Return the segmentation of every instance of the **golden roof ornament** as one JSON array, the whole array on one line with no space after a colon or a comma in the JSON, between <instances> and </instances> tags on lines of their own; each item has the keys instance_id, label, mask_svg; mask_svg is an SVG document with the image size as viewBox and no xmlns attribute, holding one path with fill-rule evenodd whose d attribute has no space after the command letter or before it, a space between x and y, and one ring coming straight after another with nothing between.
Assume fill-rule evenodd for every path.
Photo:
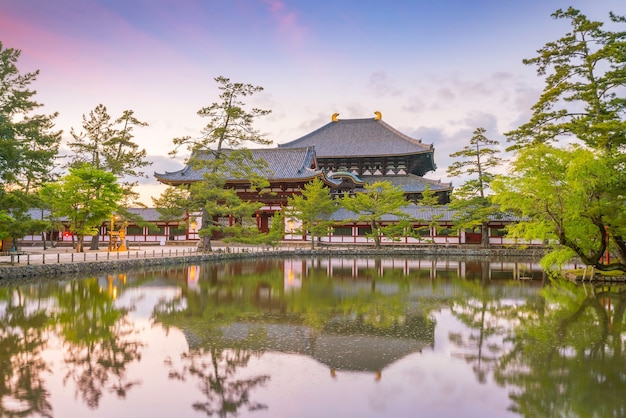
<instances>
[{"instance_id":1,"label":"golden roof ornament","mask_svg":"<svg viewBox=\"0 0 626 418\"><path fill-rule=\"evenodd\" d=\"M339 113L334 113L331 118L332 122L337 122L338 120Z\"/></svg>"},{"instance_id":2,"label":"golden roof ornament","mask_svg":"<svg viewBox=\"0 0 626 418\"><path fill-rule=\"evenodd\" d=\"M373 119L377 120L381 120L382 119L382 115L380 111L375 111L374 114L375 114L375 118Z\"/></svg>"}]
</instances>

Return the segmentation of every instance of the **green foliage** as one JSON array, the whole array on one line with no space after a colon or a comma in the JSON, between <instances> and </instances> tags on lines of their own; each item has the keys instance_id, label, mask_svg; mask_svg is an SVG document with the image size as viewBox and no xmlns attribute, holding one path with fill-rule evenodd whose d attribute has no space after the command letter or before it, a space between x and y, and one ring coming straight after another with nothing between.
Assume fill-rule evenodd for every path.
<instances>
[{"instance_id":1,"label":"green foliage","mask_svg":"<svg viewBox=\"0 0 626 418\"><path fill-rule=\"evenodd\" d=\"M587 265L593 265L602 270L608 269L607 265L600 265L599 261L606 251L607 229L611 235L620 233L623 227L623 206L619 208L612 207L612 200L603 193L615 173L611 167L607 167L605 160L592 151L579 147L563 149L543 144L539 144L520 150L511 170L512 174L506 177L501 177L492 184L496 193L494 200L501 205L502 209L511 211L525 219L509 229L511 235L528 239L539 239L551 242L558 250L562 245L572 250L563 254L578 255ZM610 268L620 267L616 265Z\"/></svg>"},{"instance_id":2,"label":"green foliage","mask_svg":"<svg viewBox=\"0 0 626 418\"><path fill-rule=\"evenodd\" d=\"M158 198L152 197L152 201L157 211L160 214L159 219L166 221L178 221L184 218L191 207L190 195L189 190L179 187L168 186L161 194Z\"/></svg>"},{"instance_id":3,"label":"green foliage","mask_svg":"<svg viewBox=\"0 0 626 418\"><path fill-rule=\"evenodd\" d=\"M11 225L14 223L14 219L9 215L6 213L0 212L0 240L6 239L11 237L10 230Z\"/></svg>"},{"instance_id":4,"label":"green foliage","mask_svg":"<svg viewBox=\"0 0 626 418\"><path fill-rule=\"evenodd\" d=\"M573 29L560 39L548 43L538 51L539 56L524 60L525 64L536 66L538 75L545 78L545 87L539 100L532 108L533 113L529 121L506 135L513 145L509 148L517 152L510 178L500 180L498 200L515 212L528 216L529 220L510 230L516 234L554 241L570 249L587 264L602 270L622 269L626 267L625 210L623 191L626 187L625 168L626 152L626 102L622 94L626 84L626 73L624 69L624 51L626 47L626 32L604 31L602 22L591 21L574 8L564 11L560 9L553 14L554 19L568 19ZM571 139L587 148L556 149L562 139ZM607 265L599 262L607 249L616 255L617 261ZM609 18L615 27L626 23L626 19L611 13Z\"/></svg>"},{"instance_id":5,"label":"green foliage","mask_svg":"<svg viewBox=\"0 0 626 418\"><path fill-rule=\"evenodd\" d=\"M241 199L235 189L227 186L227 181L235 181L240 184L248 182L251 191L259 193L269 185L267 168L263 161L255 161L249 151L244 148L247 143L265 145L272 143L252 126L256 118L268 115L272 111L255 108L248 110L244 109L245 103L240 99L263 91L262 87L249 84L233 83L227 78L219 76L215 80L221 93L220 101L198 110L198 116L209 119L198 139L187 136L173 139L175 149L169 154L176 155L179 147L186 146L191 153L188 163L195 169L204 171L203 181L194 183L190 189L192 199L203 211L201 228L198 233L204 239L200 247L211 250L211 237L215 234L223 234L227 240L247 242L259 233L256 225L249 222L261 204ZM220 222L220 218L235 219L235 223L229 222Z\"/></svg>"},{"instance_id":6,"label":"green foliage","mask_svg":"<svg viewBox=\"0 0 626 418\"><path fill-rule=\"evenodd\" d=\"M222 235L225 242L250 242L256 239L259 234L255 216L263 204L254 200L245 200L240 197L236 188L229 186L228 181L246 185L252 193L260 193L269 186L268 175L264 161L255 160L249 150L240 149L238 150L226 150L218 153L210 152L203 154L203 159L199 153L192 160L192 165L204 171L203 180L192 184L190 190L193 202L203 209L203 225L199 232L200 237L209 238L215 234Z\"/></svg>"},{"instance_id":7,"label":"green foliage","mask_svg":"<svg viewBox=\"0 0 626 418\"><path fill-rule=\"evenodd\" d=\"M381 234L386 237L391 239L393 241L399 241L405 237L410 237L421 238L417 230L414 230L412 226L412 221L408 219L401 219L396 222L381 226L380 229Z\"/></svg>"},{"instance_id":8,"label":"green foliage","mask_svg":"<svg viewBox=\"0 0 626 418\"><path fill-rule=\"evenodd\" d=\"M501 151L496 148L490 148L490 146L497 146L500 142L490 139L485 136L486 130L483 128L477 128L473 133L472 137L467 145L461 150L451 154L450 157L460 159L448 167L447 172L451 177L458 177L464 175L477 177L466 181L459 187L455 191L455 195L461 199L466 199L476 197L485 198L487 190L494 176L495 175L488 170L499 167L503 160L496 155Z\"/></svg>"},{"instance_id":9,"label":"green foliage","mask_svg":"<svg viewBox=\"0 0 626 418\"><path fill-rule=\"evenodd\" d=\"M576 253L570 248L562 246L547 254L542 258L540 262L541 266L544 270L549 271L556 269L560 269L573 258L576 257Z\"/></svg>"},{"instance_id":10,"label":"green foliage","mask_svg":"<svg viewBox=\"0 0 626 418\"><path fill-rule=\"evenodd\" d=\"M21 75L16 64L22 51L4 47L0 42L0 216L2 220L2 236L18 238L41 227L41 223L34 222L28 218L27 211L39 203L36 197L37 189L45 182L54 179L54 159L57 154L61 138L61 132L53 130L54 125L53 121L57 114L47 115L34 114L35 110L42 105L34 100L35 91L30 89L30 85L37 80L38 71Z\"/></svg>"},{"instance_id":11,"label":"green foliage","mask_svg":"<svg viewBox=\"0 0 626 418\"><path fill-rule=\"evenodd\" d=\"M288 216L300 220L302 224L302 228L294 232L303 234L307 232L311 234L311 248L314 249L316 238L327 234L329 229L333 223L328 217L336 210L335 203L332 198L329 190L320 178L316 178L305 185L302 191L302 195L294 195L288 198Z\"/></svg>"},{"instance_id":12,"label":"green foliage","mask_svg":"<svg viewBox=\"0 0 626 418\"><path fill-rule=\"evenodd\" d=\"M103 104L99 104L89 113L89 117L83 114L82 132L77 132L73 127L70 132L74 140L67 143L74 154L70 166L79 166L84 163L89 163L97 169L107 171L115 175L121 183L124 193L125 205L129 205L139 195L132 190L137 185L137 181L131 182L125 180L129 178L147 177L141 169L152 164L146 160L147 154L146 149L141 149L133 140L135 127L146 127L147 123L139 121L132 110L125 110L119 118L113 121L106 108Z\"/></svg>"},{"instance_id":13,"label":"green foliage","mask_svg":"<svg viewBox=\"0 0 626 418\"><path fill-rule=\"evenodd\" d=\"M270 227L269 233L260 235L262 239L262 243L270 245L274 247L278 245L283 238L285 229L284 225L285 219L283 211L278 211L274 213Z\"/></svg>"},{"instance_id":14,"label":"green foliage","mask_svg":"<svg viewBox=\"0 0 626 418\"><path fill-rule=\"evenodd\" d=\"M626 32L604 31L602 22L591 21L577 10L570 7L566 10L559 9L552 16L556 19L569 20L572 30L558 40L546 43L544 47L538 50L539 56L523 60L524 64L536 66L538 75L545 78L545 87L539 100L532 108L533 113L529 121L507 135L513 143L513 149L536 143L556 141L565 137L572 137L583 142L592 148L609 152L623 151L626 144L626 122L623 118L626 110L626 101L623 96L623 89L626 84L626 73L624 69L624 51L626 47ZM611 13L609 17L614 26L626 23L624 18Z\"/></svg>"},{"instance_id":15,"label":"green foliage","mask_svg":"<svg viewBox=\"0 0 626 418\"><path fill-rule=\"evenodd\" d=\"M375 243L376 247L380 247L380 235L383 234L382 225L382 221L383 217L388 215L396 217L398 222L409 217L400 209L407 204L403 191L400 187L394 186L389 181L380 181L365 186L365 192L357 194L351 197L346 196L342 199L341 204L345 209L354 213L358 222L366 222L370 224L372 232L367 234L368 238L373 238ZM398 234L399 230L392 228L387 228L385 231Z\"/></svg>"},{"instance_id":16,"label":"green foliage","mask_svg":"<svg viewBox=\"0 0 626 418\"><path fill-rule=\"evenodd\" d=\"M113 174L97 169L88 163L76 167L70 168L69 173L58 182L45 185L40 191L41 197L49 203L54 213L59 216L68 218L70 222L70 230L78 236L79 244L76 251L82 252L82 242L85 235L96 235L98 226L108 219L116 208L123 194L121 187L116 183L116 178Z\"/></svg>"},{"instance_id":17,"label":"green foliage","mask_svg":"<svg viewBox=\"0 0 626 418\"><path fill-rule=\"evenodd\" d=\"M485 137L485 128L477 128L469 142L463 149L450 155L454 158L462 158L449 166L447 172L452 176L476 176L465 181L460 187L456 188L453 194L450 208L456 212L454 226L459 229L473 229L480 227L482 234L482 245L486 248L489 244L489 236L488 223L500 210L492 204L487 194L495 175L488 170L496 168L503 162L497 155L501 150L490 146L497 146L499 142Z\"/></svg>"},{"instance_id":18,"label":"green foliage","mask_svg":"<svg viewBox=\"0 0 626 418\"><path fill-rule=\"evenodd\" d=\"M173 139L176 148L170 153L175 155L179 147L184 145L192 154L198 151L202 151L213 148L219 152L225 147L238 148L248 143L263 145L268 145L272 142L252 126L256 118L269 115L272 111L255 108L248 110L244 109L245 103L240 99L263 91L262 87L250 84L232 83L228 78L222 76L214 78L221 93L219 97L221 102L214 102L210 106L204 107L197 112L200 117L209 119L203 130L201 138L199 139L188 136Z\"/></svg>"}]
</instances>

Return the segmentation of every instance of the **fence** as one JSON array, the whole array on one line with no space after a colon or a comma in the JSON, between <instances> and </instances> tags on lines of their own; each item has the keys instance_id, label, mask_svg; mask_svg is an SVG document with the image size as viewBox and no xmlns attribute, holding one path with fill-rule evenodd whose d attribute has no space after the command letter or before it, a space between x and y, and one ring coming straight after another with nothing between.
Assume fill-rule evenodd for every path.
<instances>
[{"instance_id":1,"label":"fence","mask_svg":"<svg viewBox=\"0 0 626 418\"><path fill-rule=\"evenodd\" d=\"M140 250L133 249L126 251L117 252L99 251L88 251L80 253L70 251L49 253L41 252L34 253L26 252L16 252L0 253L0 264L21 265L37 265L70 263L134 259L141 259L188 256L197 255L203 253L195 247L183 248L170 247L172 248L156 248ZM260 252L270 252L276 249L272 247L257 247L253 246L247 247L231 247L223 247L213 248L213 253L237 253ZM281 247L281 250L288 250L292 247Z\"/></svg>"}]
</instances>

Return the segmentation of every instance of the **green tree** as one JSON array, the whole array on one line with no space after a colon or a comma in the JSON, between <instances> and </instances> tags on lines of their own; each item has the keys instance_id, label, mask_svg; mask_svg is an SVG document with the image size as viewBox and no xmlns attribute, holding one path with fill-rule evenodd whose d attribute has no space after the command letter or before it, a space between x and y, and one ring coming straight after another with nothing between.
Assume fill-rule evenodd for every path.
<instances>
[{"instance_id":1,"label":"green tree","mask_svg":"<svg viewBox=\"0 0 626 418\"><path fill-rule=\"evenodd\" d=\"M544 46L537 57L524 60L525 64L536 66L538 75L545 78L545 87L538 101L532 108L532 115L529 121L506 135L513 144L510 149L517 150L515 167L523 169L526 177L513 169L511 178L502 180L499 187L501 195L498 199L501 204L518 213L532 213L530 221L521 224L526 236L537 238L553 236L562 247L555 258L563 262L565 254L578 255L587 263L601 270L622 269L626 260L626 209L623 192L626 188L626 177L624 173L626 138L626 102L622 93L626 83L624 67L626 44L626 32L604 31L602 22L591 21L577 10L570 8L565 11L559 9L552 15L556 19L568 19L573 29L563 37ZM515 191L531 192L534 187L552 189L563 202L553 202L552 208L560 208L562 213L547 212L547 208L528 209L528 201L533 196L516 196ZM587 146L588 150L574 148L558 150L554 148L562 139L572 139ZM607 237L609 249L619 259L615 263L601 264L599 260L607 245ZM533 158L532 162L548 170L557 177L551 178L526 165L522 158ZM614 26L626 23L626 18L609 13L609 17ZM564 171L558 172L552 166L559 167ZM581 160L581 154L585 155L586 161ZM577 167L578 171L572 171L571 167ZM543 144L554 145L547 148ZM576 200L567 197L576 196Z\"/></svg>"},{"instance_id":2,"label":"green tree","mask_svg":"<svg viewBox=\"0 0 626 418\"><path fill-rule=\"evenodd\" d=\"M607 233L611 228L605 224L607 218L617 217L622 211L622 205L615 207L612 199L608 199L602 192L607 187L606 182L611 181L612 169L606 165L604 160L588 149L581 147L563 149L545 144L540 144L519 150L518 158L513 162L510 175L497 179L493 184L495 194L494 199L503 209L517 214L523 220L509 228L510 235L530 239L540 239L553 245L554 251L542 262L546 268L553 264L562 264L577 255L583 262L600 270L626 270L622 255L618 260L609 264L601 264L601 257L606 254L608 238Z\"/></svg>"},{"instance_id":3,"label":"green tree","mask_svg":"<svg viewBox=\"0 0 626 418\"><path fill-rule=\"evenodd\" d=\"M353 212L356 216L356 222L368 222L371 227L371 233L367 234L367 238L373 238L376 248L380 248L380 237L384 232L382 220L386 216L395 217L400 223L407 218L407 214L400 209L407 204L403 191L400 187L394 186L389 181L379 181L372 184L365 185L365 192L356 194L352 197L347 196L342 199L341 204L345 209ZM396 228L386 230L387 232L391 231L398 232Z\"/></svg>"},{"instance_id":4,"label":"green tree","mask_svg":"<svg viewBox=\"0 0 626 418\"><path fill-rule=\"evenodd\" d=\"M124 194L117 182L114 174L100 170L86 163L78 167L70 168L69 173L58 182L45 185L40 191L41 197L49 203L53 211L60 216L67 217L70 222L70 230L77 235L77 252L83 252L83 238L88 235L96 235L98 228L104 221L109 219Z\"/></svg>"},{"instance_id":5,"label":"green tree","mask_svg":"<svg viewBox=\"0 0 626 418\"><path fill-rule=\"evenodd\" d=\"M318 177L306 184L302 190L302 194L289 197L288 202L289 209L288 216L297 219L301 221L301 229L295 232L304 234L308 232L311 234L311 249L315 248L315 239L328 233L328 229L334 222L328 218L337 208L330 194L330 190Z\"/></svg>"},{"instance_id":6,"label":"green tree","mask_svg":"<svg viewBox=\"0 0 626 418\"><path fill-rule=\"evenodd\" d=\"M467 176L471 177L455 189L450 208L456 211L455 220L455 227L459 229L474 229L480 226L481 234L481 244L484 248L489 246L489 221L499 210L490 201L487 192L495 175L490 171L500 166L503 160L496 155L501 151L495 146L500 145L498 141L490 139L485 136L486 130L480 126L474 132L467 145L457 152L450 154L450 157L460 159L448 166L447 173L453 177Z\"/></svg>"},{"instance_id":7,"label":"green tree","mask_svg":"<svg viewBox=\"0 0 626 418\"><path fill-rule=\"evenodd\" d=\"M148 124L135 118L133 110L125 110L118 119L113 120L104 105L100 104L90 112L88 117L83 114L82 131L78 133L73 127L70 132L73 139L67 144L74 154L70 166L79 166L84 163L89 163L97 169L109 172L115 175L123 191L123 198L118 209L121 215L128 219L131 215L123 208L137 204L136 199L139 195L133 190L137 184L137 180L131 181L130 179L147 176L141 169L152 164L146 160L146 150L140 148L133 140L135 127L144 127ZM99 233L92 240L92 249L97 249L99 242Z\"/></svg>"},{"instance_id":8,"label":"green tree","mask_svg":"<svg viewBox=\"0 0 626 418\"><path fill-rule=\"evenodd\" d=\"M284 213L282 210L274 213L268 234L261 237L263 238L262 243L270 245L274 247L277 246L284 237L285 231L285 218Z\"/></svg>"},{"instance_id":9,"label":"green tree","mask_svg":"<svg viewBox=\"0 0 626 418\"><path fill-rule=\"evenodd\" d=\"M427 223L428 227L421 227L416 230L412 228L408 229L409 235L422 240L422 236L426 234L431 237L433 230L437 231L440 227L438 221L443 217L443 213L438 212L436 208L439 204L439 197L435 191L430 188L430 185L427 184L421 194L421 198L415 203L424 209L424 216L419 217L419 221L423 221Z\"/></svg>"},{"instance_id":10,"label":"green tree","mask_svg":"<svg viewBox=\"0 0 626 418\"><path fill-rule=\"evenodd\" d=\"M626 41L626 31L616 32L603 30L603 22L591 21L579 11L570 7L565 11L559 9L552 14L552 18L569 20L572 30L560 39L545 44L534 58L524 59L522 63L537 67L537 75L545 78L545 87L538 101L532 108L532 114L529 121L507 135L514 149L531 144L557 141L565 137L572 137L583 142L592 148L609 152L623 152L626 144L626 122L624 118L626 106L622 91L626 83L626 74L624 68ZM610 20L615 25L626 23L626 18L609 13Z\"/></svg>"},{"instance_id":11,"label":"green tree","mask_svg":"<svg viewBox=\"0 0 626 418\"><path fill-rule=\"evenodd\" d=\"M155 208L159 214L159 219L165 221L167 226L171 222L178 222L184 219L188 221L189 219L189 211L193 208L190 196L189 190L184 188L169 186L157 198L153 197L151 198Z\"/></svg>"},{"instance_id":12,"label":"green tree","mask_svg":"<svg viewBox=\"0 0 626 418\"><path fill-rule=\"evenodd\" d=\"M197 112L199 116L208 120L198 139L187 136L173 139L175 148L170 154L175 155L181 146L186 146L191 155L186 163L204 171L203 180L192 185L190 189L193 199L203 208L202 226L198 233L202 237L201 248L211 251L211 237L215 234L223 234L234 240L250 240L255 234L256 224L250 225L249 220L261 206L257 203L241 199L235 189L226 186L228 180L249 181L251 189L259 191L268 185L263 171L267 170L262 161L254 161L249 151L244 148L246 144L268 145L272 142L252 126L257 118L267 115L272 111L255 108L247 110L242 99L263 91L262 87L250 84L234 83L224 76L214 78L221 92L219 101L201 109ZM219 222L223 218L234 219L235 222Z\"/></svg>"},{"instance_id":13,"label":"green tree","mask_svg":"<svg viewBox=\"0 0 626 418\"><path fill-rule=\"evenodd\" d=\"M33 230L44 227L42 223L35 224L28 216L27 211L38 204L36 193L41 184L54 178L54 160L57 155L61 138L61 131L54 131L54 120L58 113L50 115L34 114L35 110L42 105L35 101L34 96L36 92L30 89L31 84L36 81L39 71L21 74L16 65L22 51L4 47L0 42L0 215L3 224L2 235L16 239Z\"/></svg>"},{"instance_id":14,"label":"green tree","mask_svg":"<svg viewBox=\"0 0 626 418\"><path fill-rule=\"evenodd\" d=\"M190 196L188 190L183 188L178 187L168 186L158 198L153 197L151 198L154 205L162 220L171 221L180 220L186 216L189 208L188 204Z\"/></svg>"},{"instance_id":15,"label":"green tree","mask_svg":"<svg viewBox=\"0 0 626 418\"><path fill-rule=\"evenodd\" d=\"M72 127L71 132L74 141L68 142L68 146L75 153L70 165L75 166L86 162L92 164L95 168L113 173L121 180L128 177L147 177L141 169L153 163L146 161L147 154L145 149L140 149L138 144L133 141L135 127L146 127L147 123L139 121L134 115L134 110L125 110L119 118L112 121L105 105L99 104L94 110L90 111L89 116L83 115L82 132L78 132ZM122 183L126 193L130 193L136 183Z\"/></svg>"}]
</instances>

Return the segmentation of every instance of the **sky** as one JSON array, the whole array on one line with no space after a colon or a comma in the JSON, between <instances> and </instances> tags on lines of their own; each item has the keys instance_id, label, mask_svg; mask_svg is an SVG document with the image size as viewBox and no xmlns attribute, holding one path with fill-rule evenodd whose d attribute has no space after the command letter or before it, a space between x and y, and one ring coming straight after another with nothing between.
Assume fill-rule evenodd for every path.
<instances>
[{"instance_id":1,"label":"sky","mask_svg":"<svg viewBox=\"0 0 626 418\"><path fill-rule=\"evenodd\" d=\"M275 145L296 139L330 122L332 113L339 113L339 119L370 118L379 110L384 121L404 133L434 146L437 169L424 177L459 185L464 179L447 177L446 169L453 160L448 155L465 147L477 127L486 128L486 136L507 146L504 134L525 122L544 85L535 68L523 64L522 59L534 57L538 49L570 32L569 22L550 17L559 8L575 7L592 20L608 22L609 11L626 16L626 0L611 0L323 0L0 0L0 42L4 47L22 50L17 65L21 73L41 71L31 88L37 91L36 100L43 105L37 113L59 113L55 128L63 130L64 144L70 137L70 128L82 132L82 117L102 103L114 119L128 109L150 126L135 130L135 140L148 154L152 165L146 170L149 177L140 181L141 201L150 206L163 189L152 173L182 169L185 153L174 160L167 155L174 147L171 139L183 136L198 137L205 122L196 111L219 101L216 76L264 87L263 92L244 99L249 105L273 111L255 124Z\"/></svg>"}]
</instances>

